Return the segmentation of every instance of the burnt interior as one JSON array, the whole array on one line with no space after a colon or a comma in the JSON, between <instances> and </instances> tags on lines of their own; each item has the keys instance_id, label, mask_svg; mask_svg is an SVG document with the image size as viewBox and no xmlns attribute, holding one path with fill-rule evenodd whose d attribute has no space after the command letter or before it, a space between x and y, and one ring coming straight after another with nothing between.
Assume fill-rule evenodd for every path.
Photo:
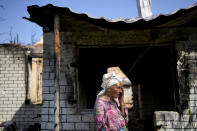
<instances>
[{"instance_id":1,"label":"burnt interior","mask_svg":"<svg viewBox=\"0 0 197 131\"><path fill-rule=\"evenodd\" d=\"M173 110L175 107L175 94L176 89L175 74L176 74L174 61L175 57L172 52L172 46L155 46L153 47L143 47L121 48L79 48L79 54L78 58L79 66L78 74L79 86L79 107L92 109L96 98L96 94L101 90L102 75L106 72L107 67L115 66L119 66L123 71L127 75L134 85L140 85L141 89L141 95L142 111L143 126L144 130L153 130L153 115L154 111L164 111ZM134 109L139 109L135 106L138 104L135 104ZM134 95L134 97L138 95ZM133 67L131 66L136 65Z\"/></svg>"}]
</instances>

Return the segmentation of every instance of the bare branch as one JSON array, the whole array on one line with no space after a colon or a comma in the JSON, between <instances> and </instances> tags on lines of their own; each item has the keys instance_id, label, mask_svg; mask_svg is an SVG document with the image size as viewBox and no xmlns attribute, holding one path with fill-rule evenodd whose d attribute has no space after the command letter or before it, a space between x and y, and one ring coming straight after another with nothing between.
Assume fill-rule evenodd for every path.
<instances>
[{"instance_id":1,"label":"bare branch","mask_svg":"<svg viewBox=\"0 0 197 131\"><path fill-rule=\"evenodd\" d=\"M10 39L9 38L10 43L13 43L13 38L12 31L12 27L11 25L9 33Z\"/></svg>"},{"instance_id":2,"label":"bare branch","mask_svg":"<svg viewBox=\"0 0 197 131\"><path fill-rule=\"evenodd\" d=\"M32 31L31 34L31 43L32 45L36 42L35 39L36 34L35 31Z\"/></svg>"},{"instance_id":3,"label":"bare branch","mask_svg":"<svg viewBox=\"0 0 197 131\"><path fill-rule=\"evenodd\" d=\"M14 38L14 44L19 44L19 36L17 32L16 35Z\"/></svg>"}]
</instances>

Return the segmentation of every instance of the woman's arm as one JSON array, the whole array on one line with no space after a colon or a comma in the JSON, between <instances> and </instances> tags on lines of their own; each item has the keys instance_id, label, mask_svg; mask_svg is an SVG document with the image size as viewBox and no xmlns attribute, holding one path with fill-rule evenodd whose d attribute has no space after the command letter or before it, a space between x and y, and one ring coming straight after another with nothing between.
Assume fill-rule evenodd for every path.
<instances>
[{"instance_id":1,"label":"woman's arm","mask_svg":"<svg viewBox=\"0 0 197 131\"><path fill-rule=\"evenodd\" d=\"M125 108L124 99L124 91L122 87L122 92L119 97L118 99L119 101L121 114L125 119L126 116Z\"/></svg>"},{"instance_id":2,"label":"woman's arm","mask_svg":"<svg viewBox=\"0 0 197 131\"><path fill-rule=\"evenodd\" d=\"M98 131L106 131L110 130L107 125L107 122L105 121L107 121L104 115L105 115L104 105L105 104L100 101L97 101L95 105L95 115L96 129Z\"/></svg>"}]
</instances>

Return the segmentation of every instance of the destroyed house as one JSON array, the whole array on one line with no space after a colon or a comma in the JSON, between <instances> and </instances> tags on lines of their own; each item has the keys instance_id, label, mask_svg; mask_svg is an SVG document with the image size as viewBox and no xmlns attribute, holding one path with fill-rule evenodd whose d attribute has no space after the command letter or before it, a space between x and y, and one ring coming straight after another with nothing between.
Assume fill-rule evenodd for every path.
<instances>
[{"instance_id":1,"label":"destroyed house","mask_svg":"<svg viewBox=\"0 0 197 131\"><path fill-rule=\"evenodd\" d=\"M94 102L97 94L100 89L102 77L108 67L115 66L119 66L132 82L133 96L133 100L134 106L130 112L128 128L135 131L142 130L146 131L155 130L159 131L180 129L195 130L197 129L197 66L197 5L186 9L180 9L172 13L165 15L161 15L144 18L110 20L102 18L94 18L90 17L86 14L80 14L72 12L68 8L56 7L52 5L40 6L35 5L27 7L30 17L25 19L38 24L43 28L44 35L43 72L43 78L41 122L41 126L42 130L95 130L93 112Z\"/></svg>"},{"instance_id":2,"label":"destroyed house","mask_svg":"<svg viewBox=\"0 0 197 131\"><path fill-rule=\"evenodd\" d=\"M10 130L14 130L15 128L20 129L27 129L32 126L36 124L39 128L41 118L40 120L42 97L42 44L36 44L32 46L27 46L16 44L10 43L12 44L0 44L0 131Z\"/></svg>"}]
</instances>

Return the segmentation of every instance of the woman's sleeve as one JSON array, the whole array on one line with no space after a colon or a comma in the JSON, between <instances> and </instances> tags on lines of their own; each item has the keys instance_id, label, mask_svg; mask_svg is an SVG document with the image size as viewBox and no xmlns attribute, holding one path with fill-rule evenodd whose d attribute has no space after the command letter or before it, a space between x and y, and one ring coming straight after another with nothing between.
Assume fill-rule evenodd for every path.
<instances>
[{"instance_id":1,"label":"woman's sleeve","mask_svg":"<svg viewBox=\"0 0 197 131\"><path fill-rule=\"evenodd\" d=\"M110 130L107 126L107 122L105 121L107 121L105 117L104 105L105 104L101 102L97 102L95 106L95 115L96 129L98 131L106 131Z\"/></svg>"}]
</instances>

